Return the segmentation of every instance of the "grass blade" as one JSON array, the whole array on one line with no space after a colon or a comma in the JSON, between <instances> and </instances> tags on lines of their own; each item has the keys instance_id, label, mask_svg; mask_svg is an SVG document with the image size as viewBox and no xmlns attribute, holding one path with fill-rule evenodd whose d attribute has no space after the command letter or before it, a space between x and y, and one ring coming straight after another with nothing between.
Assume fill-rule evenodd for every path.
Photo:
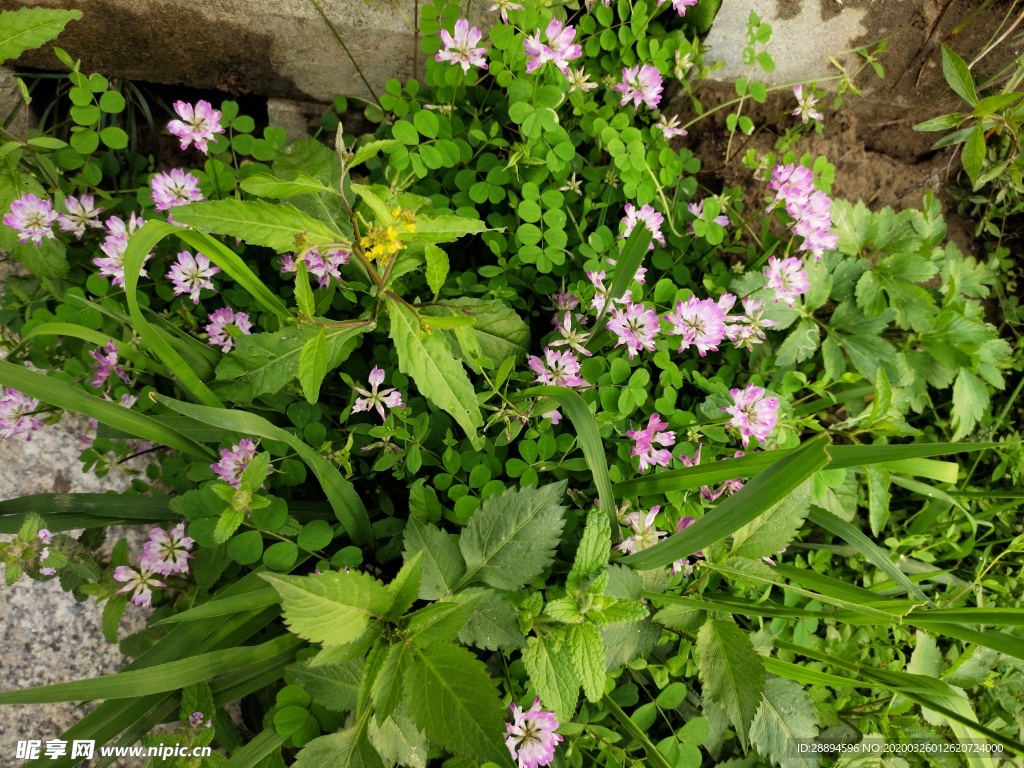
<instances>
[{"instance_id":1,"label":"grass blade","mask_svg":"<svg viewBox=\"0 0 1024 768\"><path fill-rule=\"evenodd\" d=\"M153 624L155 625L185 622L232 614L253 609L264 608L280 603L280 594L271 587L215 601L208 602L194 608L167 617Z\"/></svg>"},{"instance_id":2,"label":"grass blade","mask_svg":"<svg viewBox=\"0 0 1024 768\"><path fill-rule=\"evenodd\" d=\"M279 734L273 726L265 729L249 742L234 752L227 762L223 764L223 768L251 768L280 747L288 737Z\"/></svg>"},{"instance_id":3,"label":"grass blade","mask_svg":"<svg viewBox=\"0 0 1024 768\"><path fill-rule=\"evenodd\" d=\"M169 508L169 497L108 494L83 494L32 494L0 502L0 533L17 533L26 515L35 514L42 518L45 527L52 531L60 531L83 527L90 528L121 524L133 524L173 520L178 518Z\"/></svg>"}]
</instances>

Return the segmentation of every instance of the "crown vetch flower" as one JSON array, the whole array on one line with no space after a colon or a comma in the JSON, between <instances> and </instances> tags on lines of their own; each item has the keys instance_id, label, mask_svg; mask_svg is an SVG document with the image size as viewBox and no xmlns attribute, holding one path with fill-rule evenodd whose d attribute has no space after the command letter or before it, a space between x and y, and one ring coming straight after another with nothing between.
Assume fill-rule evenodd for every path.
<instances>
[{"instance_id":1,"label":"crown vetch flower","mask_svg":"<svg viewBox=\"0 0 1024 768\"><path fill-rule=\"evenodd\" d=\"M671 462L672 454L668 448L675 444L675 433L671 431L660 431L669 425L662 420L658 413L652 413L645 429L628 431L627 436L634 441L634 446L629 455L639 457L639 471L643 472L653 465L666 466ZM659 445L664 447L659 450Z\"/></svg>"},{"instance_id":2,"label":"crown vetch flower","mask_svg":"<svg viewBox=\"0 0 1024 768\"><path fill-rule=\"evenodd\" d=\"M352 409L352 413L368 411L372 408L376 409L382 419L386 419L385 405L391 409L405 407L400 393L395 388L379 389L385 378L385 371L375 366L367 377L372 390L366 390L357 386L352 387L363 396L356 399Z\"/></svg>"},{"instance_id":3,"label":"crown vetch flower","mask_svg":"<svg viewBox=\"0 0 1024 768\"><path fill-rule=\"evenodd\" d=\"M581 66L580 68L570 69L566 74L570 92L575 91L579 91L585 93L595 89L598 87L597 83L590 81L589 76Z\"/></svg>"},{"instance_id":4,"label":"crown vetch flower","mask_svg":"<svg viewBox=\"0 0 1024 768\"><path fill-rule=\"evenodd\" d=\"M589 385L580 375L580 364L576 356L570 352L557 350L549 346L544 349L544 359L531 355L528 360L528 367L537 374L536 382L543 384L567 387L585 387Z\"/></svg>"},{"instance_id":5,"label":"crown vetch flower","mask_svg":"<svg viewBox=\"0 0 1024 768\"><path fill-rule=\"evenodd\" d=\"M680 560L676 560L672 565L672 575L674 576L682 570L683 576L689 576L693 571L693 565L688 558L685 557ZM685 517L681 517L676 524L676 534L687 529L697 521L688 515ZM694 552L692 556L703 558L704 552Z\"/></svg>"},{"instance_id":6,"label":"crown vetch flower","mask_svg":"<svg viewBox=\"0 0 1024 768\"><path fill-rule=\"evenodd\" d=\"M699 0L672 0L672 5L680 17L685 17L687 8L695 6ZM661 6L666 0L658 0L658 6Z\"/></svg>"},{"instance_id":7,"label":"crown vetch flower","mask_svg":"<svg viewBox=\"0 0 1024 768\"><path fill-rule=\"evenodd\" d=\"M90 356L94 359L94 376L90 383L93 387L100 388L113 372L117 375L130 387L131 381L122 367L118 365L118 352L116 343L112 340L103 347L89 352Z\"/></svg>"},{"instance_id":8,"label":"crown vetch flower","mask_svg":"<svg viewBox=\"0 0 1024 768\"><path fill-rule=\"evenodd\" d=\"M30 193L22 196L11 203L10 212L4 215L3 223L18 232L18 239L20 243L25 243L31 240L37 245L41 244L44 238L55 239L53 227L58 218L58 214L52 210L52 205L50 199L41 199Z\"/></svg>"},{"instance_id":9,"label":"crown vetch flower","mask_svg":"<svg viewBox=\"0 0 1024 768\"><path fill-rule=\"evenodd\" d=\"M660 101L663 89L662 84L662 76L656 67L646 64L638 66L622 68L622 81L613 87L614 91L622 93L620 105L624 106L632 100L634 108L638 108L642 102L650 109L656 109Z\"/></svg>"},{"instance_id":10,"label":"crown vetch flower","mask_svg":"<svg viewBox=\"0 0 1024 768\"><path fill-rule=\"evenodd\" d=\"M787 213L794 219L793 232L803 238L798 250L811 251L819 261L825 250L835 250L838 236L830 231L832 226L831 211L832 202L829 196L815 187L813 171L805 167L791 164L774 168L768 187L777 194L767 210L771 210L780 203L784 204Z\"/></svg>"},{"instance_id":11,"label":"crown vetch flower","mask_svg":"<svg viewBox=\"0 0 1024 768\"><path fill-rule=\"evenodd\" d=\"M778 322L763 317L762 301L747 297L742 300L744 315L731 315L727 317L726 335L736 348L752 349L754 345L761 343L765 338L765 328L777 326ZM722 298L730 296L729 308L734 303L735 297L725 293Z\"/></svg>"},{"instance_id":12,"label":"crown vetch flower","mask_svg":"<svg viewBox=\"0 0 1024 768\"><path fill-rule=\"evenodd\" d=\"M435 59L439 62L448 62L461 65L464 72L468 72L471 66L476 66L486 70L488 66L485 57L488 48L477 46L482 37L482 32L475 27L470 27L468 19L458 19L454 27L454 35L443 29L438 33L445 47L435 55Z\"/></svg>"},{"instance_id":13,"label":"crown vetch flower","mask_svg":"<svg viewBox=\"0 0 1024 768\"><path fill-rule=\"evenodd\" d=\"M210 346L219 346L222 352L227 353L234 347L235 341L233 336L229 331L229 327L234 327L241 335L251 335L252 323L247 313L236 311L229 307L224 307L209 314L209 322L206 326Z\"/></svg>"},{"instance_id":14,"label":"crown vetch flower","mask_svg":"<svg viewBox=\"0 0 1024 768\"><path fill-rule=\"evenodd\" d=\"M668 140L677 136L687 136L689 132L680 126L678 116L668 116L663 113L653 127L660 130L665 139Z\"/></svg>"},{"instance_id":15,"label":"crown vetch flower","mask_svg":"<svg viewBox=\"0 0 1024 768\"><path fill-rule=\"evenodd\" d=\"M824 116L814 108L818 101L813 94L813 89L805 96L803 93L803 85L799 84L794 87L793 91L798 103L798 107L791 113L795 116L799 116L806 125L811 119L818 120L823 120Z\"/></svg>"},{"instance_id":16,"label":"crown vetch flower","mask_svg":"<svg viewBox=\"0 0 1024 768\"><path fill-rule=\"evenodd\" d=\"M113 576L116 581L122 582L126 585L117 591L117 594L132 592L131 599L135 604L147 609L152 609L152 589L165 586L164 582L157 580L151 570L141 564L138 571L128 566L118 566L115 570Z\"/></svg>"},{"instance_id":17,"label":"crown vetch flower","mask_svg":"<svg viewBox=\"0 0 1024 768\"><path fill-rule=\"evenodd\" d=\"M502 21L507 24L508 22L508 12L515 10L523 10L524 6L520 4L516 3L511 0L499 0L489 7L490 12L499 11Z\"/></svg>"},{"instance_id":18,"label":"crown vetch flower","mask_svg":"<svg viewBox=\"0 0 1024 768\"><path fill-rule=\"evenodd\" d=\"M592 334L581 331L578 327L573 327L573 317L571 312L565 312L562 321L556 325L557 331L561 334L561 338L550 342L549 346L553 347L564 346L586 357L591 357L593 353L586 349L585 345L589 340Z\"/></svg>"},{"instance_id":19,"label":"crown vetch flower","mask_svg":"<svg viewBox=\"0 0 1024 768\"><path fill-rule=\"evenodd\" d=\"M649 245L649 250L653 250L655 241L664 247L666 242L661 230L664 220L664 216L650 205L646 204L638 209L628 202L624 207L625 215L619 223L625 227L621 237L628 238L638 223L642 223L652 233L652 241Z\"/></svg>"},{"instance_id":20,"label":"crown vetch flower","mask_svg":"<svg viewBox=\"0 0 1024 768\"><path fill-rule=\"evenodd\" d=\"M199 179L181 169L173 169L169 172L157 173L151 180L151 196L156 205L156 211L164 211L173 207L187 204L205 199L199 188Z\"/></svg>"},{"instance_id":21,"label":"crown vetch flower","mask_svg":"<svg viewBox=\"0 0 1024 768\"><path fill-rule=\"evenodd\" d=\"M718 351L718 344L722 342L726 335L726 312L718 303L711 299L698 300L696 296L691 296L686 302L678 301L673 312L665 316L665 320L673 326L668 335L678 335L682 337L678 352L682 353L692 345L696 347L701 357L705 357L708 351Z\"/></svg>"},{"instance_id":22,"label":"crown vetch flower","mask_svg":"<svg viewBox=\"0 0 1024 768\"><path fill-rule=\"evenodd\" d=\"M536 698L530 709L525 711L515 703L510 704L513 722L506 724L506 743L513 759L517 760L520 768L538 768L549 765L554 759L556 745L564 739L557 731L559 723L553 712L542 711L540 698Z\"/></svg>"},{"instance_id":23,"label":"crown vetch flower","mask_svg":"<svg viewBox=\"0 0 1024 768\"><path fill-rule=\"evenodd\" d=\"M788 307L792 307L797 296L807 293L810 287L807 273L800 258L790 257L780 260L773 256L769 260L768 266L763 270L767 280L767 285L775 291L775 302L784 301Z\"/></svg>"},{"instance_id":24,"label":"crown vetch flower","mask_svg":"<svg viewBox=\"0 0 1024 768\"><path fill-rule=\"evenodd\" d=\"M553 18L543 32L548 44L541 42L541 30L537 29L534 35L524 39L524 50L528 59L526 73L532 73L549 61L553 62L563 74L570 75L569 62L583 56L582 46L574 42L575 36L575 28L569 25L563 26L562 22ZM588 90L583 84L587 76L582 74L582 81L577 73L576 78L577 82L576 86Z\"/></svg>"},{"instance_id":25,"label":"crown vetch flower","mask_svg":"<svg viewBox=\"0 0 1024 768\"><path fill-rule=\"evenodd\" d=\"M152 528L149 535L150 539L143 547L143 555L140 561L140 567L148 569L165 577L175 573L187 574L189 569L188 559L192 557L189 551L195 542L185 534L185 526L183 522L166 531L159 527Z\"/></svg>"},{"instance_id":26,"label":"crown vetch flower","mask_svg":"<svg viewBox=\"0 0 1024 768\"><path fill-rule=\"evenodd\" d=\"M633 531L633 535L625 538L615 549L632 554L653 546L659 542L668 533L658 530L654 525L654 521L660 510L661 506L655 506L645 514L639 511L630 513L625 516L624 522Z\"/></svg>"},{"instance_id":27,"label":"crown vetch flower","mask_svg":"<svg viewBox=\"0 0 1024 768\"><path fill-rule=\"evenodd\" d=\"M721 409L733 417L727 424L739 430L743 446L747 447L750 438L753 437L760 442L765 442L777 424L778 399L774 397L767 397L764 389L751 383L742 390L735 388L729 390L733 401L733 405Z\"/></svg>"},{"instance_id":28,"label":"crown vetch flower","mask_svg":"<svg viewBox=\"0 0 1024 768\"><path fill-rule=\"evenodd\" d=\"M629 359L633 359L641 350L653 351L655 341L659 331L659 317L654 310L646 307L642 304L635 304L629 300L623 309L611 308L611 319L606 323L606 328L616 334L617 338L615 346L626 345Z\"/></svg>"},{"instance_id":29,"label":"crown vetch flower","mask_svg":"<svg viewBox=\"0 0 1024 768\"><path fill-rule=\"evenodd\" d=\"M171 120L167 126L168 131L180 139L182 151L187 149L192 142L204 154L208 154L208 142L215 139L215 134L224 133L224 129L220 122L222 114L213 108L209 101L199 100L194 106L179 100L172 105L180 119Z\"/></svg>"},{"instance_id":30,"label":"crown vetch flower","mask_svg":"<svg viewBox=\"0 0 1024 768\"><path fill-rule=\"evenodd\" d=\"M322 253L317 249L311 249L304 254L302 260L310 274L316 277L320 288L324 288L328 286L332 277L338 281L342 281L340 267L349 263L351 253L337 249L331 249ZM286 254L280 257L280 270L282 274L295 273L297 269L297 263L294 255Z\"/></svg>"},{"instance_id":31,"label":"crown vetch flower","mask_svg":"<svg viewBox=\"0 0 1024 768\"><path fill-rule=\"evenodd\" d=\"M221 459L217 462L210 465L212 470L220 479L237 488L241 486L241 477L256 453L256 447L252 439L245 438L232 445L231 449L220 449Z\"/></svg>"},{"instance_id":32,"label":"crown vetch flower","mask_svg":"<svg viewBox=\"0 0 1024 768\"><path fill-rule=\"evenodd\" d=\"M58 213L59 228L62 232L74 232L76 239L80 239L87 227L102 227L98 216L104 209L95 206L94 197L90 195L83 195L79 198L68 196L64 203L67 213Z\"/></svg>"},{"instance_id":33,"label":"crown vetch flower","mask_svg":"<svg viewBox=\"0 0 1024 768\"><path fill-rule=\"evenodd\" d=\"M124 259L129 237L145 224L145 220L133 213L127 223L115 216L110 217L105 224L108 235L100 247L106 257L93 259L93 263L100 268L100 276L112 278L112 284L116 286L124 284ZM143 261L143 265L153 258L153 253L148 253ZM140 271L140 277L144 277L148 274L143 267Z\"/></svg>"},{"instance_id":34,"label":"crown vetch flower","mask_svg":"<svg viewBox=\"0 0 1024 768\"><path fill-rule=\"evenodd\" d=\"M172 281L174 289L174 295L189 295L197 306L203 289L216 290L210 277L221 271L219 267L213 266L208 258L198 251L194 257L190 252L184 251L178 254L176 263L171 266L166 278Z\"/></svg>"},{"instance_id":35,"label":"crown vetch flower","mask_svg":"<svg viewBox=\"0 0 1024 768\"><path fill-rule=\"evenodd\" d=\"M31 414L36 412L40 405L40 401L12 388L0 388L0 438L9 438L24 435L27 442L31 439L31 434L43 426L43 422Z\"/></svg>"}]
</instances>

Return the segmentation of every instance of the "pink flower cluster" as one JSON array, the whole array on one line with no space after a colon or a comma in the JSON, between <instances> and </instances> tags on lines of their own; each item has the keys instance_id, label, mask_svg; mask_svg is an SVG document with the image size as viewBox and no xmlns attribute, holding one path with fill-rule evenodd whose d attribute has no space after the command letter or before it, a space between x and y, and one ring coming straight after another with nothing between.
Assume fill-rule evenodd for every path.
<instances>
[{"instance_id":1,"label":"pink flower cluster","mask_svg":"<svg viewBox=\"0 0 1024 768\"><path fill-rule=\"evenodd\" d=\"M807 272L803 267L803 263L799 258L791 257L779 260L773 255L764 271L767 281L767 286L773 289L776 295L775 302L783 301L788 307L792 307L797 296L807 293L810 287Z\"/></svg>"},{"instance_id":2,"label":"pink flower cluster","mask_svg":"<svg viewBox=\"0 0 1024 768\"><path fill-rule=\"evenodd\" d=\"M191 174L181 169L173 169L169 172L162 172L155 175L151 180L151 196L156 205L156 211L164 211L174 207L200 201L205 199L199 188L199 179Z\"/></svg>"},{"instance_id":3,"label":"pink flower cluster","mask_svg":"<svg viewBox=\"0 0 1024 768\"><path fill-rule=\"evenodd\" d=\"M803 84L797 84L793 89L798 105L792 114L801 118L803 123L806 124L812 119L817 120L823 120L824 116L814 108L818 102L813 93L813 89L805 96L803 93Z\"/></svg>"},{"instance_id":4,"label":"pink flower cluster","mask_svg":"<svg viewBox=\"0 0 1024 768\"><path fill-rule=\"evenodd\" d=\"M699 0L672 0L672 5L680 17L685 17L687 8L695 6ZM661 6L666 0L658 0L658 6Z\"/></svg>"},{"instance_id":5,"label":"pink flower cluster","mask_svg":"<svg viewBox=\"0 0 1024 768\"><path fill-rule=\"evenodd\" d=\"M112 278L112 285L117 286L124 284L124 258L128 243L128 238L145 224L144 220L133 212L127 224L122 220L114 215L106 221L105 227L108 234L100 248L105 257L93 259L93 263L100 268L100 276ZM151 252L143 261L143 265L154 257ZM140 277L148 276L144 268L140 270Z\"/></svg>"},{"instance_id":6,"label":"pink flower cluster","mask_svg":"<svg viewBox=\"0 0 1024 768\"><path fill-rule=\"evenodd\" d=\"M624 228L621 238L628 238L633 231L637 223L642 223L652 233L652 241L649 245L649 250L653 250L655 241L663 247L667 244L660 228L664 222L664 216L647 203L638 209L628 202L625 206L625 214L620 223ZM642 279L637 281L643 283Z\"/></svg>"},{"instance_id":7,"label":"pink flower cluster","mask_svg":"<svg viewBox=\"0 0 1024 768\"><path fill-rule=\"evenodd\" d=\"M804 239L798 250L811 251L818 261L826 250L835 250L837 243L837 235L830 232L832 227L831 210L832 202L829 196L815 187L813 171L803 166L792 164L774 168L768 188L777 194L768 210L783 202L788 214L794 219L793 232Z\"/></svg>"},{"instance_id":8,"label":"pink flower cluster","mask_svg":"<svg viewBox=\"0 0 1024 768\"><path fill-rule=\"evenodd\" d=\"M112 340L102 348L88 352L94 361L94 375L90 382L93 387L99 388L106 382L112 372L116 374L127 385L131 386L131 381L122 367L118 365L118 352L116 343Z\"/></svg>"},{"instance_id":9,"label":"pink flower cluster","mask_svg":"<svg viewBox=\"0 0 1024 768\"><path fill-rule=\"evenodd\" d=\"M644 550L653 546L666 536L668 532L658 530L655 525L655 520L661 508L660 506L655 506L645 514L639 511L627 514L622 521L632 531L632 535L624 539L615 549L631 554Z\"/></svg>"},{"instance_id":10,"label":"pink flower cluster","mask_svg":"<svg viewBox=\"0 0 1024 768\"><path fill-rule=\"evenodd\" d=\"M632 100L634 108L638 108L642 102L649 109L657 109L663 90L663 82L661 74L656 67L647 64L623 68L621 82L613 87L613 90L622 94L619 106L624 106Z\"/></svg>"},{"instance_id":11,"label":"pink flower cluster","mask_svg":"<svg viewBox=\"0 0 1024 768\"><path fill-rule=\"evenodd\" d=\"M544 349L544 359L531 355L528 360L528 367L537 374L536 383L574 388L589 386L588 382L583 379L580 374L580 364L577 357L570 352L557 350L549 346Z\"/></svg>"},{"instance_id":12,"label":"pink flower cluster","mask_svg":"<svg viewBox=\"0 0 1024 768\"><path fill-rule=\"evenodd\" d=\"M513 759L517 760L519 768L541 768L548 765L554 760L556 745L564 739L556 731L560 725L553 712L542 711L540 699L536 697L530 709L526 710L514 703L510 704L513 722L506 725L506 744Z\"/></svg>"},{"instance_id":13,"label":"pink flower cluster","mask_svg":"<svg viewBox=\"0 0 1024 768\"><path fill-rule=\"evenodd\" d=\"M90 195L83 195L79 198L68 196L64 202L67 213L58 213L59 227L61 231L74 233L76 239L80 239L87 228L102 228L98 215L103 211L103 208L95 206L94 197Z\"/></svg>"},{"instance_id":14,"label":"pink flower cluster","mask_svg":"<svg viewBox=\"0 0 1024 768\"><path fill-rule=\"evenodd\" d=\"M188 574L188 559L192 557L189 551L195 542L185 534L185 523L180 523L167 532L158 527L150 530L150 540L144 546L143 553L137 570L128 566L117 566L113 575L115 580L125 584L117 593L131 593L130 597L135 604L147 609L152 609L152 590L167 585L156 576L169 576L176 573Z\"/></svg>"},{"instance_id":15,"label":"pink flower cluster","mask_svg":"<svg viewBox=\"0 0 1024 768\"><path fill-rule=\"evenodd\" d=\"M734 388L729 391L734 404L721 409L732 416L727 426L735 428L740 432L742 444L746 448L751 437L762 443L766 441L777 424L778 398L766 396L766 390L751 383L743 389Z\"/></svg>"},{"instance_id":16,"label":"pink flower cluster","mask_svg":"<svg viewBox=\"0 0 1024 768\"><path fill-rule=\"evenodd\" d=\"M464 72L468 72L471 66L476 66L484 70L488 68L485 56L488 48L477 46L482 37L482 32L475 27L471 28L467 19L458 19L454 27L454 35L443 29L438 33L445 47L435 55L435 59L439 62L447 62L461 65Z\"/></svg>"},{"instance_id":17,"label":"pink flower cluster","mask_svg":"<svg viewBox=\"0 0 1024 768\"><path fill-rule=\"evenodd\" d=\"M4 215L2 223L18 232L18 239L20 243L33 242L40 246L44 238L56 239L52 228L58 219L58 213L52 210L52 202L48 199L41 199L32 194L25 194L12 202L10 212Z\"/></svg>"},{"instance_id":18,"label":"pink flower cluster","mask_svg":"<svg viewBox=\"0 0 1024 768\"><path fill-rule=\"evenodd\" d=\"M241 486L242 475L256 454L256 446L253 440L249 438L244 438L230 448L220 450L221 457L219 461L211 464L211 469L220 479L237 488Z\"/></svg>"},{"instance_id":19,"label":"pink flower cluster","mask_svg":"<svg viewBox=\"0 0 1024 768\"><path fill-rule=\"evenodd\" d=\"M375 407L383 422L386 418L385 406L392 409L405 407L401 394L396 388L379 389L385 378L385 372L376 366L371 371L368 378L371 389L367 390L357 386L353 388L363 396L356 398L352 409L352 413L368 411Z\"/></svg>"},{"instance_id":20,"label":"pink flower cluster","mask_svg":"<svg viewBox=\"0 0 1024 768\"><path fill-rule=\"evenodd\" d=\"M309 274L316 276L320 289L328 286L332 277L340 283L342 280L340 267L349 263L351 254L345 251L335 249L321 253L317 248L306 252L302 259ZM280 259L280 272L284 274L296 272L297 266L295 255L291 254L284 254Z\"/></svg>"},{"instance_id":21,"label":"pink flower cluster","mask_svg":"<svg viewBox=\"0 0 1024 768\"><path fill-rule=\"evenodd\" d=\"M213 311L209 316L209 322L206 326L210 346L219 346L224 353L230 352L235 343L234 336L230 331L232 327L242 335L251 335L252 323L248 314L243 312L233 310L230 306Z\"/></svg>"},{"instance_id":22,"label":"pink flower cluster","mask_svg":"<svg viewBox=\"0 0 1024 768\"><path fill-rule=\"evenodd\" d=\"M193 256L189 251L179 252L176 263L171 266L166 278L173 282L174 295L188 295L193 301L195 305L199 304L200 294L203 289L216 290L212 281L212 276L220 272L220 268L212 265L208 257L198 252Z\"/></svg>"},{"instance_id":23,"label":"pink flower cluster","mask_svg":"<svg viewBox=\"0 0 1024 768\"><path fill-rule=\"evenodd\" d=\"M639 471L643 472L652 466L668 466L672 459L672 452L667 449L676 443L675 431L661 431L668 425L657 412L649 417L647 428L627 431L627 436L635 442L629 456L639 457Z\"/></svg>"},{"instance_id":24,"label":"pink flower cluster","mask_svg":"<svg viewBox=\"0 0 1024 768\"><path fill-rule=\"evenodd\" d=\"M43 426L43 422L33 415L39 408L40 404L39 400L25 395L17 390L9 388L0 388L0 438L9 438L24 435L27 442L31 439L31 434Z\"/></svg>"},{"instance_id":25,"label":"pink flower cluster","mask_svg":"<svg viewBox=\"0 0 1024 768\"><path fill-rule=\"evenodd\" d=\"M172 105L180 119L171 120L167 126L168 131L180 139L181 143L181 150L186 150L192 142L203 154L208 154L208 142L216 139L216 134L226 131L220 122L222 113L214 109L208 101L200 100L194 106L179 100Z\"/></svg>"},{"instance_id":26,"label":"pink flower cluster","mask_svg":"<svg viewBox=\"0 0 1024 768\"><path fill-rule=\"evenodd\" d=\"M541 30L536 30L535 34L524 41L524 49L528 60L526 70L527 74L534 72L550 60L564 74L569 75L569 62L581 57L583 53L582 46L574 42L575 36L575 30L573 26L563 26L561 21L553 18L544 31L547 43L541 43Z\"/></svg>"},{"instance_id":27,"label":"pink flower cluster","mask_svg":"<svg viewBox=\"0 0 1024 768\"><path fill-rule=\"evenodd\" d=\"M721 295L717 301L692 297L685 302L678 301L673 312L663 317L672 327L668 334L682 336L678 352L682 353L692 345L703 358L710 351L718 351L718 345L727 338L737 348L751 348L765 339L764 329L778 325L775 321L763 318L762 302L747 297L741 302L745 313L737 315L729 315L736 301L736 296L726 293Z\"/></svg>"},{"instance_id":28,"label":"pink flower cluster","mask_svg":"<svg viewBox=\"0 0 1024 768\"><path fill-rule=\"evenodd\" d=\"M627 300L622 309L614 306L611 310L611 318L606 324L606 328L617 335L615 347L626 345L628 358L632 360L641 350L654 351L654 345L660 329L658 313L641 303L637 303Z\"/></svg>"}]
</instances>

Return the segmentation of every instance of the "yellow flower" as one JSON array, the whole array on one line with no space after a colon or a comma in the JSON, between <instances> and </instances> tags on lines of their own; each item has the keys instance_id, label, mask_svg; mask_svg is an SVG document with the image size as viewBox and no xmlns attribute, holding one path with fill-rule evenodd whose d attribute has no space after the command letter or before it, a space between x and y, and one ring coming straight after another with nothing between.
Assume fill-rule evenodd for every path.
<instances>
[{"instance_id":1,"label":"yellow flower","mask_svg":"<svg viewBox=\"0 0 1024 768\"><path fill-rule=\"evenodd\" d=\"M361 244L368 259L386 262L404 246L398 239L397 233L392 226L384 227L377 226L370 229L361 240Z\"/></svg>"},{"instance_id":2,"label":"yellow flower","mask_svg":"<svg viewBox=\"0 0 1024 768\"><path fill-rule=\"evenodd\" d=\"M406 232L411 233L415 231L415 214L409 210L400 208L396 208L392 213L395 223L404 225Z\"/></svg>"}]
</instances>

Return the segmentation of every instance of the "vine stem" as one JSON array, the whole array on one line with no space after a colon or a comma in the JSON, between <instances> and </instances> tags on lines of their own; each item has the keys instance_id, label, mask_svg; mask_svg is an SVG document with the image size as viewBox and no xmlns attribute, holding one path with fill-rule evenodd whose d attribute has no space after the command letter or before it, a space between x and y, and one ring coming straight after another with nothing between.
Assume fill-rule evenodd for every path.
<instances>
[{"instance_id":1,"label":"vine stem","mask_svg":"<svg viewBox=\"0 0 1024 768\"><path fill-rule=\"evenodd\" d=\"M328 26L337 41L341 46L356 70L359 77L378 106L383 112L383 108L377 95L364 74L361 68L349 49L340 33L334 24L324 11L318 0L309 0Z\"/></svg>"},{"instance_id":2,"label":"vine stem","mask_svg":"<svg viewBox=\"0 0 1024 768\"><path fill-rule=\"evenodd\" d=\"M643 746L652 764L661 768L674 768L647 737L646 735L612 699L606 693L601 700L603 705L610 711L613 716L634 739Z\"/></svg>"}]
</instances>

